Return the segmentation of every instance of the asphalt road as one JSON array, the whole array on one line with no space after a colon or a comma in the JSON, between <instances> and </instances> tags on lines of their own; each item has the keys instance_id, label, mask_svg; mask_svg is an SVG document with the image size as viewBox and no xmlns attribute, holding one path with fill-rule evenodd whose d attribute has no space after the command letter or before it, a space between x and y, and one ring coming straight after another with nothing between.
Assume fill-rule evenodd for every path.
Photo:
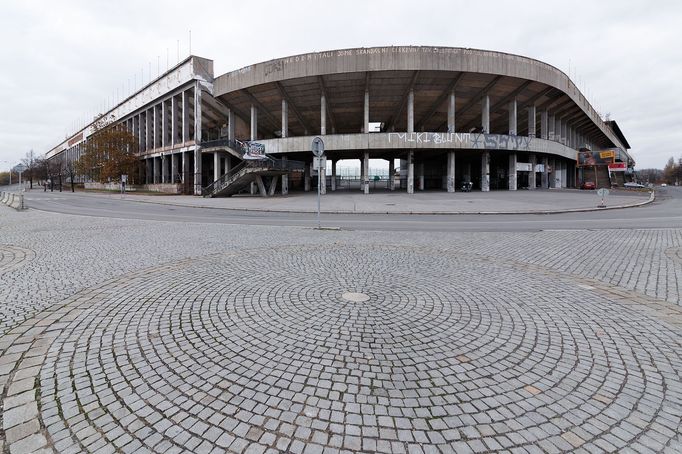
<instances>
[{"instance_id":1,"label":"asphalt road","mask_svg":"<svg viewBox=\"0 0 682 454\"><path fill-rule=\"evenodd\" d=\"M535 214L475 215L408 215L322 214L322 226L341 229L383 231L480 231L495 232L592 229L646 229L673 228L682 226L682 187L657 188L656 202L642 207L592 212L567 213L544 215ZM99 195L76 193L43 192L34 190L26 194L28 206L32 209L65 214L130 219L252 225L270 225L315 227L317 223L315 214L249 212L220 209L187 207L138 202L115 195Z\"/></svg>"}]
</instances>

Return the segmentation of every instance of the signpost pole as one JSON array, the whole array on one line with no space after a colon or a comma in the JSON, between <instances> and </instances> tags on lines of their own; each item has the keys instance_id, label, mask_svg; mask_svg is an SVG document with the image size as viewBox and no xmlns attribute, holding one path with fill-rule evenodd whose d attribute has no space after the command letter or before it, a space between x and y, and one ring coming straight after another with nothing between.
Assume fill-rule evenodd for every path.
<instances>
[{"instance_id":1,"label":"signpost pole","mask_svg":"<svg viewBox=\"0 0 682 454\"><path fill-rule=\"evenodd\" d=\"M318 172L317 199L317 230L321 229L320 212L321 183L321 167L324 160L322 158L324 151L324 144L323 140L319 137L315 137L312 142L311 147L312 152L315 157L313 162L315 163L314 167L316 167Z\"/></svg>"}]
</instances>

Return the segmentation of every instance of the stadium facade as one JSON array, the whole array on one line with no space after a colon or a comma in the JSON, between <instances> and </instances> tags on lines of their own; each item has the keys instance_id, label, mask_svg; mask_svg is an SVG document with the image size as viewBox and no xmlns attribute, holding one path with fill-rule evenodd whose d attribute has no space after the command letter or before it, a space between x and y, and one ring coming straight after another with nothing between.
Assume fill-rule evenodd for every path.
<instances>
[{"instance_id":1,"label":"stadium facade","mask_svg":"<svg viewBox=\"0 0 682 454\"><path fill-rule=\"evenodd\" d=\"M190 56L104 114L136 136L140 163L137 179L152 189L168 189L201 195L229 195L246 186L265 195L287 192L291 189L311 190L317 181L310 148L313 137L323 137L328 167L322 167L321 191L341 189L337 165L342 160L359 160L361 169L360 190L370 192L369 159L386 159L390 174L384 190L418 191L435 189L454 192L470 184L474 190L577 187L584 181L594 181L599 187L623 183L634 166L628 143L615 121L604 121L565 73L543 62L513 54L461 48L410 46L345 49L305 54L258 63L215 77L212 60ZM89 136L94 132L94 123L77 132L47 153L48 158L78 159ZM248 159L253 149L264 151L266 160Z\"/></svg>"}]
</instances>

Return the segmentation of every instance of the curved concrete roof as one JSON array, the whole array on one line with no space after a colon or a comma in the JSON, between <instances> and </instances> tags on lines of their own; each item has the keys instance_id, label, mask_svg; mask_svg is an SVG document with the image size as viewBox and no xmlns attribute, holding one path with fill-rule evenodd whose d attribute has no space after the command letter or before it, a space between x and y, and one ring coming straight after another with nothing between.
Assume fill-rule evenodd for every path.
<instances>
[{"instance_id":1,"label":"curved concrete roof","mask_svg":"<svg viewBox=\"0 0 682 454\"><path fill-rule=\"evenodd\" d=\"M616 134L607 126L565 73L553 66L537 60L517 55L491 51L452 47L397 46L391 47L358 48L334 50L297 55L254 64L216 77L214 84L214 95L222 99L243 117L247 117L245 106L254 101L264 108L272 123L270 129L274 130L278 106L273 98L281 98L282 91L295 90L305 84L308 93L318 85L333 84L342 77L348 78L346 85L353 83L361 88L366 83L363 74L368 74L372 77L385 73L404 78L403 86L409 82L409 74L417 74L425 80L424 87L433 78L434 100L455 74L465 74L474 87L485 87L487 82L500 80L500 85L507 85L493 94L492 103L517 89L525 90L526 100L533 100L534 95L547 106L553 99L570 100L573 117L580 116L581 121L603 138L603 145L625 147ZM303 124L306 110L314 111L314 106L308 106L303 99L298 105L301 115L297 115ZM338 99L342 116L346 100ZM355 98L352 103L360 108L361 104ZM295 102L299 99L295 94L289 93ZM475 96L475 91L462 96ZM330 88L330 99L335 96ZM541 98L544 89L547 98ZM437 78L446 79L438 84ZM339 81L339 87L346 89ZM401 87L398 95L405 89Z\"/></svg>"}]
</instances>

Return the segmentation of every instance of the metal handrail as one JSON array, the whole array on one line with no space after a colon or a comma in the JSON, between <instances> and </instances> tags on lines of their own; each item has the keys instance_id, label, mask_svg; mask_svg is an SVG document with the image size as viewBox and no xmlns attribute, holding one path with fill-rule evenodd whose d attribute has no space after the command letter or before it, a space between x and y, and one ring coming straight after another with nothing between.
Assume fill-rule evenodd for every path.
<instances>
[{"instance_id":1,"label":"metal handrail","mask_svg":"<svg viewBox=\"0 0 682 454\"><path fill-rule=\"evenodd\" d=\"M237 179L238 176L253 171L252 169L258 169L262 171L303 171L306 163L299 161L276 159L267 156L263 160L244 160L236 166L231 169L214 182L202 189L202 195L206 196L214 194L223 189Z\"/></svg>"}]
</instances>

